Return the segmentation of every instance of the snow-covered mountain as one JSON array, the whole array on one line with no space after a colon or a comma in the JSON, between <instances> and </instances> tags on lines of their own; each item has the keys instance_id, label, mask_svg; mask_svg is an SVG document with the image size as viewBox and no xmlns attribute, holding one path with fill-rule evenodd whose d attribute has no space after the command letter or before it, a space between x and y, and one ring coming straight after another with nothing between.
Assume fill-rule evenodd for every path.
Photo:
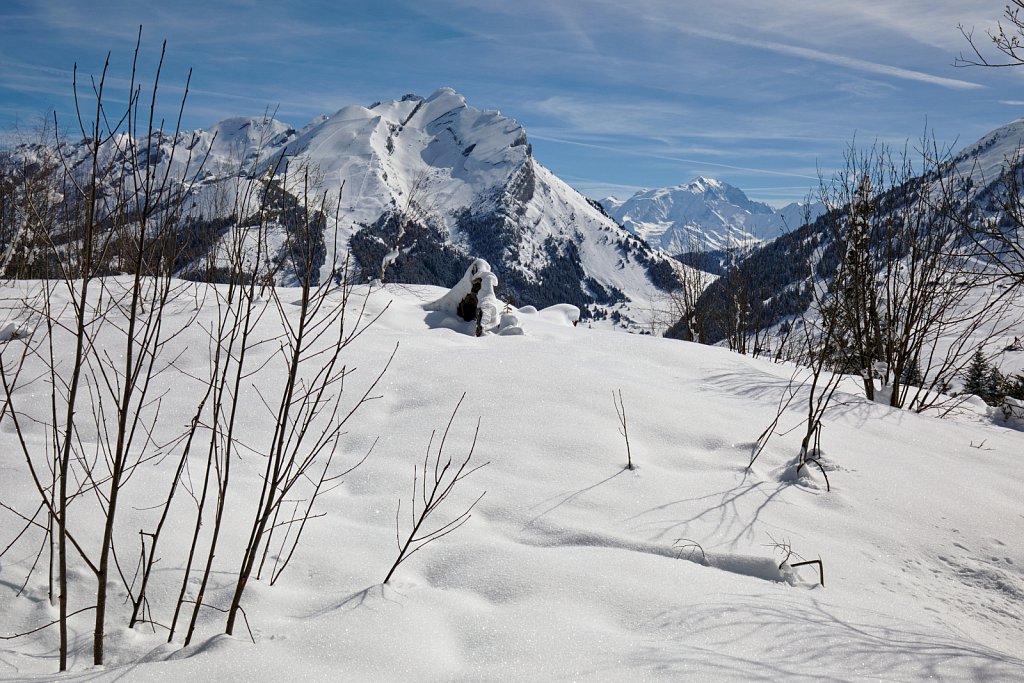
<instances>
[{"instance_id":1,"label":"snow-covered mountain","mask_svg":"<svg viewBox=\"0 0 1024 683\"><path fill-rule=\"evenodd\" d=\"M444 87L425 99L411 94L395 101L346 107L307 129L288 144L286 161L316 167L329 191L339 187L343 231L364 274L394 281L428 284L451 284L461 275L472 256L486 258L514 299L539 305L568 302L583 306L612 304L641 296L661 276L672 275L670 263L624 230L534 159L524 128L496 111L474 109L456 91Z\"/></svg>"},{"instance_id":2,"label":"snow-covered mountain","mask_svg":"<svg viewBox=\"0 0 1024 683\"><path fill-rule=\"evenodd\" d=\"M458 92L444 87L428 97L410 95L366 107L353 105L315 119L300 129L266 118L229 118L206 130L181 133L177 139L158 133L152 163L172 166L171 175L191 184L196 214L217 215L217 204L247 181L262 183L274 173L279 187L299 199L306 193L313 200L326 194L323 243L316 253L325 278L347 248L364 279L451 286L476 256L489 260L506 294L516 301L542 306L565 302L584 308L584 315L607 315L612 307L648 296L653 289L672 285L678 264L619 226L601 210L535 160L524 128L498 111L473 109ZM284 244L284 226L265 240L272 245ZM195 173L199 160L206 160L201 173ZM207 256L199 253L193 262L202 262ZM70 153L82 156L85 145Z\"/></svg>"},{"instance_id":3,"label":"snow-covered mountain","mask_svg":"<svg viewBox=\"0 0 1024 683\"><path fill-rule=\"evenodd\" d=\"M1008 173L1016 176L1018 185L1024 174L1024 158L1019 154L1024 145L1024 119L1019 119L996 129L964 148L943 165L943 178L938 180L934 169L922 176L908 177L876 198L878 225L884 225L888 211L894 225L905 219L899 214L914 197L932 195L933 199L919 208L925 214L944 200L957 208L961 219L978 226L986 223L1006 233L1011 242L1020 240L1019 219L1007 214ZM808 264L819 259L818 274L828 281L836 271L838 260L833 256L821 258L834 253L836 227L848 219L848 207L840 206L815 220L743 254L731 278L723 278L713 283L703 292L697 305L698 314L712 321L728 302L737 283L743 283L751 305L750 314L755 328L766 329L807 310L812 304L811 292L806 285ZM725 338L726 329L716 323L708 327L705 341L713 343ZM950 238L961 240L972 250L973 238L961 233Z\"/></svg>"},{"instance_id":4,"label":"snow-covered mountain","mask_svg":"<svg viewBox=\"0 0 1024 683\"><path fill-rule=\"evenodd\" d=\"M625 227L655 246L671 254L679 254L694 251L698 245L703 249L717 250L749 245L773 239L784 232L798 227L805 222L805 204L793 203L780 209L749 199L742 190L726 183L705 177L697 177L688 183L674 187L641 190L625 201L610 197L601 201L608 213ZM810 221L820 215L822 208L819 203L810 207Z\"/></svg>"},{"instance_id":5,"label":"snow-covered mountain","mask_svg":"<svg viewBox=\"0 0 1024 683\"><path fill-rule=\"evenodd\" d=\"M251 168L262 157L276 157L297 135L295 128L269 117L232 117L219 122L207 130L196 131L192 137L197 141L193 149L193 155L211 153L204 169L213 177L235 174L242 170Z\"/></svg>"},{"instance_id":6,"label":"snow-covered mountain","mask_svg":"<svg viewBox=\"0 0 1024 683\"><path fill-rule=\"evenodd\" d=\"M1019 163L1020 153L1024 144L1024 117L1011 122L993 130L959 152L952 161L957 167L960 175L970 175L974 182L990 186L996 184L1000 179L1008 161L1016 159Z\"/></svg>"},{"instance_id":7,"label":"snow-covered mountain","mask_svg":"<svg viewBox=\"0 0 1024 683\"><path fill-rule=\"evenodd\" d=\"M299 206L304 193L315 206L326 195L322 219L325 235L314 254L325 278L349 248L363 279L451 286L475 257L487 258L503 286L503 293L516 301L541 306L565 302L584 308L584 315L607 315L612 308L648 296L652 290L672 285L679 265L618 225L597 204L583 197L535 160L523 126L498 112L473 108L454 90L444 87L426 98L413 95L364 107L353 105L314 119L301 129L264 117L226 119L207 130L154 134L151 144L132 147L113 137L103 150L103 163L116 183L119 173L131 173L132 161L155 165L184 183L191 194L192 214L205 220L226 215L225 204L244 222L274 174L276 187L295 197L286 201ZM287 226L281 225L264 238L271 263L284 246ZM88 145L79 142L63 145L62 154L73 161L88 162ZM238 208L239 188L250 182L249 199ZM220 243L232 239L228 229L217 227ZM194 264L208 262L208 252L192 254Z\"/></svg>"}]
</instances>

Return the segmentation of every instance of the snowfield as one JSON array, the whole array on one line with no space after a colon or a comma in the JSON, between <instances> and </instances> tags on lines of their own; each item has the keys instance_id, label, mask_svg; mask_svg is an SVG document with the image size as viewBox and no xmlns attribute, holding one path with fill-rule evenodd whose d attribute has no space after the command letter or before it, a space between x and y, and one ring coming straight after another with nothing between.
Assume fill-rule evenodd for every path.
<instances>
[{"instance_id":1,"label":"snowfield","mask_svg":"<svg viewBox=\"0 0 1024 683\"><path fill-rule=\"evenodd\" d=\"M695 344L573 325L565 308L516 313L523 335L470 335L472 326L423 307L445 295L440 287L359 287L349 304L367 320L384 311L378 321L341 353L352 373L345 388L353 403L398 350L375 395L351 420L331 468L340 471L356 463L379 438L367 460L318 500L295 555L277 582L252 581L243 600L248 626L222 636L225 614L204 610L192 645L168 644L165 627L128 628L123 583L112 584L105 667L91 665L91 613L72 618L71 670L61 680L917 680L1021 680L1024 676L1024 433L994 425L979 411L948 419L923 416L864 401L849 390L826 417L823 441L831 492L819 474L794 480L789 469L799 447L802 404L795 402L766 451L747 473L754 440L772 418L793 368ZM47 601L45 558L20 592L43 538L10 510L30 517L39 504L9 417L0 422L0 548L13 544L0 559L0 637L32 630L57 617ZM459 482L437 516L450 521L486 491L465 525L413 555L382 585L397 554L395 522L400 497L403 531L408 533L408 499L433 430L443 431L462 394L444 454L463 459L481 420L472 463L489 464ZM227 609L260 483L273 417L257 399L244 403L242 450L234 462L224 530L206 603ZM198 400L195 379L209 362L208 328L217 308L206 285L189 285L189 293L173 303L167 325L186 327L166 351L176 370L160 376L164 432L154 440L168 443L190 420ZM139 466L126 484L116 535L119 564L130 582L139 552L139 530L153 528L177 458L167 457ZM149 592L153 621L167 624L181 580L196 507L192 497L177 498ZM57 631L53 628L0 643L0 680L51 680L57 676ZM36 285L16 282L1 289L0 329L16 324L0 342L5 363L25 343L19 331L35 323L20 304ZM45 416L50 395L39 362L31 360L13 397L20 411ZM94 505L80 499L69 522L91 549L99 540ZM89 570L72 563L71 610L89 605L96 588ZM268 363L251 381L266 388L280 380L272 342L256 350L253 365ZM621 389L635 470L629 470L611 393ZM270 311L257 329L263 340L279 334L277 315ZM44 449L46 429L28 422L29 448ZM198 486L206 451L189 462L190 487ZM791 565L821 558L825 586L815 565ZM276 540L266 563L276 562Z\"/></svg>"}]
</instances>

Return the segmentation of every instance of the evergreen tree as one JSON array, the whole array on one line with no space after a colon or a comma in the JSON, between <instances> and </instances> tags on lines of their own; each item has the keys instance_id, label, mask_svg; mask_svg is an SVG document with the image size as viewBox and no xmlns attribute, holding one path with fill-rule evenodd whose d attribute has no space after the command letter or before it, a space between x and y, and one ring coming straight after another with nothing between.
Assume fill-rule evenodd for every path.
<instances>
[{"instance_id":1,"label":"evergreen tree","mask_svg":"<svg viewBox=\"0 0 1024 683\"><path fill-rule=\"evenodd\" d=\"M875 209L874 193L870 174L865 174L859 180L853 201L849 205L850 214L845 234L841 236L845 252L834 286L836 294L834 314L838 315L839 328L836 336L838 345L836 363L840 371L862 375L867 399L874 400L874 386L871 370L876 362L885 359L881 344L881 334L875 278L876 254L872 246Z\"/></svg>"},{"instance_id":2,"label":"evergreen tree","mask_svg":"<svg viewBox=\"0 0 1024 683\"><path fill-rule=\"evenodd\" d=\"M924 379L919 362L915 361L904 369L900 380L902 385L907 386L922 386Z\"/></svg>"},{"instance_id":3,"label":"evergreen tree","mask_svg":"<svg viewBox=\"0 0 1024 683\"><path fill-rule=\"evenodd\" d=\"M999 369L990 362L979 348L975 353L968 368L964 384L964 392L976 395L983 399L988 405L1000 405L1008 395L1016 398L1015 393L1024 394L1024 376L1019 375L1012 380L1004 376Z\"/></svg>"},{"instance_id":4,"label":"evergreen tree","mask_svg":"<svg viewBox=\"0 0 1024 683\"><path fill-rule=\"evenodd\" d=\"M982 397L989 405L997 405L1003 402L1007 392L1004 391L1005 379L997 367L992 366L986 379L986 392Z\"/></svg>"},{"instance_id":5,"label":"evergreen tree","mask_svg":"<svg viewBox=\"0 0 1024 683\"><path fill-rule=\"evenodd\" d=\"M991 365L985 356L981 348L978 348L975 353L969 366L968 367L963 389L965 393L969 393L984 398L987 391L989 377L992 369Z\"/></svg>"},{"instance_id":6,"label":"evergreen tree","mask_svg":"<svg viewBox=\"0 0 1024 683\"><path fill-rule=\"evenodd\" d=\"M1012 377L1006 377L1003 379L1002 394L1007 397L1019 400L1024 400L1024 374L1019 374Z\"/></svg>"}]
</instances>

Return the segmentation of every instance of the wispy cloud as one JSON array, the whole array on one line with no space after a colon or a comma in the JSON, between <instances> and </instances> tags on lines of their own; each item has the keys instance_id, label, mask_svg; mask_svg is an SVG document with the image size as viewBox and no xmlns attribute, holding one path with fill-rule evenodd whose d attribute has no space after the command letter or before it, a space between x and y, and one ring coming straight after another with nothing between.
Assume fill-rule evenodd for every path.
<instances>
[{"instance_id":1,"label":"wispy cloud","mask_svg":"<svg viewBox=\"0 0 1024 683\"><path fill-rule=\"evenodd\" d=\"M640 186L620 183L613 181L566 175L560 177L577 190L587 196L597 199L602 199L612 196L622 199L648 188Z\"/></svg>"},{"instance_id":2,"label":"wispy cloud","mask_svg":"<svg viewBox=\"0 0 1024 683\"><path fill-rule=\"evenodd\" d=\"M619 147L561 139L539 135L532 135L533 138L564 144L611 152L623 156L633 156L689 164L695 164L708 167L738 171L758 175L802 178L812 180L818 180L817 176L808 175L797 173L727 164L703 159L694 159L671 155L660 154L626 147Z\"/></svg>"},{"instance_id":3,"label":"wispy cloud","mask_svg":"<svg viewBox=\"0 0 1024 683\"><path fill-rule=\"evenodd\" d=\"M616 98L574 97L563 95L551 95L543 99L526 103L531 110L554 117L579 134L591 136L649 135L651 131L661 131L672 127L683 128L695 112L684 104L674 102L620 101Z\"/></svg>"},{"instance_id":4,"label":"wispy cloud","mask_svg":"<svg viewBox=\"0 0 1024 683\"><path fill-rule=\"evenodd\" d=\"M557 128L553 126L531 127L529 131L550 134L554 130L562 138L578 140L623 137L657 140L664 145L678 144L679 140L700 140L731 144L743 140L834 143L846 139L848 132L829 134L831 126L825 125L809 130L790 117L778 117L761 112L735 111L720 111L676 101L669 102L610 94L601 97L553 95L541 100L524 102L525 111L546 114L559 123ZM722 154L731 153L718 144ZM718 120L713 126L708 119Z\"/></svg>"},{"instance_id":5,"label":"wispy cloud","mask_svg":"<svg viewBox=\"0 0 1024 683\"><path fill-rule=\"evenodd\" d=\"M986 87L977 83L944 77L910 69L894 66L806 47L756 39L746 36L738 36L680 24L676 28L683 33L737 45L756 48L820 63L829 64L843 68L929 84L957 90L977 90Z\"/></svg>"},{"instance_id":6,"label":"wispy cloud","mask_svg":"<svg viewBox=\"0 0 1024 683\"><path fill-rule=\"evenodd\" d=\"M860 78L855 77L837 85L837 89L859 98L875 100L883 99L899 89L896 86L876 79Z\"/></svg>"},{"instance_id":7,"label":"wispy cloud","mask_svg":"<svg viewBox=\"0 0 1024 683\"><path fill-rule=\"evenodd\" d=\"M989 70L953 70L950 63L962 44L957 22L983 30L1002 12L994 0L859 0L853 3L824 3L819 0L680 2L676 0L517 0L512 4L469 0L378 0L311 6L299 0L280 0L271 7L258 0L177 0L173 3L140 0L129 7L123 0L3 0L0 13L0 128L70 100L70 65L77 60L87 73L100 67L107 50L112 50L119 95L140 23L144 25L143 54L147 75L154 69L160 39L167 38L169 49L162 89L169 103L180 94L188 67L195 66L185 125L203 128L228 115L256 114L280 104L280 117L297 127L316 114L450 85L464 93L472 106L498 109L525 124L542 161L557 173L595 184L625 188L679 183L697 169L738 185L769 186L777 176L785 186L816 179L816 164L827 170L841 163L846 141L853 137L894 142L916 137L925 120L948 139L973 140L1013 114L1021 77Z\"/></svg>"}]
</instances>

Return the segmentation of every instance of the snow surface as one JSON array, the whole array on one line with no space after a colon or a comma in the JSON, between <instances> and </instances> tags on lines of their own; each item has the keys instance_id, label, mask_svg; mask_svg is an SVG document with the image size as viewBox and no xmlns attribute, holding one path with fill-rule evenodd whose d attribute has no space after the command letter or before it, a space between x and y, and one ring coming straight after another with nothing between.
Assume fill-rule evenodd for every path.
<instances>
[{"instance_id":1,"label":"snow surface","mask_svg":"<svg viewBox=\"0 0 1024 683\"><path fill-rule=\"evenodd\" d=\"M423 306L445 295L439 288L392 285L359 289L353 307L368 295L367 317L389 307L377 323L344 352L355 397L401 345L376 399L358 413L335 459L349 467L380 439L368 460L319 502L292 563L275 586L253 582L243 602L254 637L221 635L223 614L204 612L193 646L167 645L165 631L129 630L117 587L108 621L108 665L91 667L90 614L72 619L72 680L917 680L1020 680L1024 672L1024 549L1021 545L1024 436L973 413L946 421L895 410L844 394L826 419L823 441L832 491L817 476L793 481L786 474L799 445L800 405L784 416L777 435L749 473L745 470L755 438L772 417L792 368L684 342L571 326L567 310L518 311L523 335L474 337L439 323ZM448 514L454 515L486 490L468 523L404 563L387 586L380 585L395 556L395 513L399 497L406 497L433 429L443 428L462 393L467 394L446 447L456 457L466 452L478 415L482 420L474 461L491 463L458 484ZM198 307L199 318L172 342L169 355L182 354L162 408L178 428L189 421L196 399L190 378L209 361L204 326L214 317L214 300L198 285L174 305L166 323L184 324ZM0 561L0 636L34 628L53 618L42 572L17 596L41 539L29 532ZM207 602L226 608L263 460L247 451L236 462L225 536ZM119 528L120 556L131 566L141 527L151 528L174 457L138 470L129 482ZM55 629L0 643L0 680L52 680L57 669ZM0 423L0 501L29 515L38 506L8 419ZM165 622L185 558L173 550L188 534L186 502L182 499L151 590L154 617ZM0 326L30 323L17 304L33 285L20 283L2 288ZM273 426L256 400L244 415L246 440L264 443ZM626 452L610 394L622 389L635 471L625 470ZM819 586L816 566L782 567L776 541L824 565L825 587ZM37 383L15 392L21 408L46 412L46 389ZM94 582L80 567L73 574L72 610L87 603ZM0 549L12 541L23 524L0 508ZM264 339L279 333L272 316L265 316L258 331ZM1 342L4 358L24 342L18 334ZM256 382L272 383L279 369L272 359ZM41 449L46 430L35 425L29 443ZM72 524L86 527L89 507L83 504Z\"/></svg>"},{"instance_id":2,"label":"snow surface","mask_svg":"<svg viewBox=\"0 0 1024 683\"><path fill-rule=\"evenodd\" d=\"M1024 143L1024 119L1017 119L990 132L958 153L953 160L959 174L963 176L969 176L978 184L990 184L998 181L1008 163L1019 161Z\"/></svg>"}]
</instances>

